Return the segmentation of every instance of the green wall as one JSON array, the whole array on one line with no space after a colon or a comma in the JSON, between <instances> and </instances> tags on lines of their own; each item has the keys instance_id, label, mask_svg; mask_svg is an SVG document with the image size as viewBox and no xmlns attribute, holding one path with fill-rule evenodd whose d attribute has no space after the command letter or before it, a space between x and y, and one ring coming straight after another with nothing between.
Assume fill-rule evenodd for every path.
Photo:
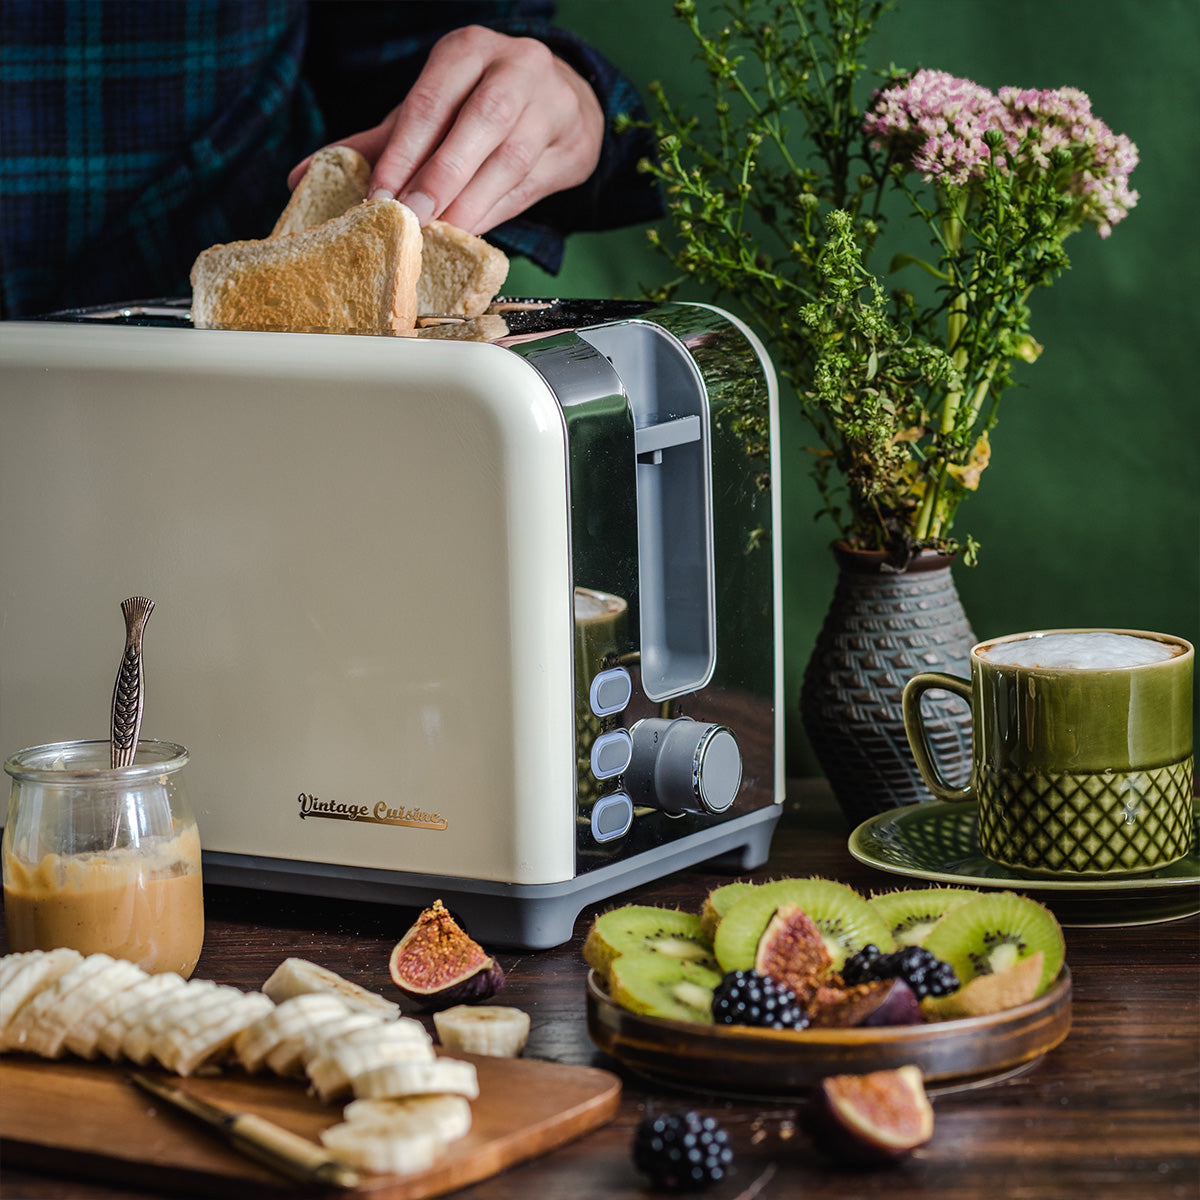
<instances>
[{"instance_id":1,"label":"green wall","mask_svg":"<svg viewBox=\"0 0 1200 1200\"><path fill-rule=\"evenodd\" d=\"M1141 202L1105 243L1087 229L1067 242L1073 269L1033 299L1034 334L1046 349L1002 400L990 464L979 491L961 507L955 533L971 533L983 546L977 568L955 567L959 590L977 636L1046 627L1104 625L1168 631L1200 643L1200 360L1196 346L1200 177L1196 123L1200 107L1200 5L1194 0L903 0L878 28L870 63L945 69L988 86L1079 87L1089 94L1098 117L1136 142L1142 158L1132 180ZM832 591L834 574L827 547L834 529L813 521L818 499L798 449L808 432L785 393L783 425L788 767L792 774L819 774L795 712L802 673ZM639 87L660 78L674 99L697 91L690 36L672 14L671 0L559 0L560 23L579 32L623 67ZM673 274L638 229L573 238L561 275L551 278L526 263L515 263L505 291L515 295L629 297Z\"/></svg>"}]
</instances>

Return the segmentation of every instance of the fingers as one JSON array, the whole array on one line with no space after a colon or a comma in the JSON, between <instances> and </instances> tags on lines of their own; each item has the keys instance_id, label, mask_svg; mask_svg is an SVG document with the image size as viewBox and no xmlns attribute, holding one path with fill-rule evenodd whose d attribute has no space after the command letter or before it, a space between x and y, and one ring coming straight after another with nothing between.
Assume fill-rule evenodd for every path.
<instances>
[{"instance_id":1,"label":"fingers","mask_svg":"<svg viewBox=\"0 0 1200 1200\"><path fill-rule=\"evenodd\" d=\"M577 81L582 97L564 77L557 85L555 100L541 94L533 98L510 135L492 150L442 215L445 220L479 234L524 211L543 197L584 182L595 169L603 136L603 116L591 88L568 67L555 58L552 69Z\"/></svg>"},{"instance_id":2,"label":"fingers","mask_svg":"<svg viewBox=\"0 0 1200 1200\"><path fill-rule=\"evenodd\" d=\"M549 194L583 182L596 167L603 135L603 114L589 85L538 41L508 37L478 26L448 34L435 46L424 71L403 103L381 125L345 140L375 164L369 194L394 195L409 205L423 223L438 216L470 231L480 234Z\"/></svg>"}]
</instances>

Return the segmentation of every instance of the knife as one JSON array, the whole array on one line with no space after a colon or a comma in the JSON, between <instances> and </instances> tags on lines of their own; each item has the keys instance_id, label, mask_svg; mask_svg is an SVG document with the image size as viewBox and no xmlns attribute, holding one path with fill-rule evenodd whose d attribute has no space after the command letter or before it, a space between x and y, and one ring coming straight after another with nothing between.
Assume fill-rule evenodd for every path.
<instances>
[{"instance_id":1,"label":"knife","mask_svg":"<svg viewBox=\"0 0 1200 1200\"><path fill-rule=\"evenodd\" d=\"M131 1073L128 1078L133 1084L178 1109L202 1121L215 1130L234 1148L298 1182L310 1185L348 1189L356 1187L360 1181L359 1174L318 1145L254 1114L227 1111L176 1086L140 1073Z\"/></svg>"}]
</instances>

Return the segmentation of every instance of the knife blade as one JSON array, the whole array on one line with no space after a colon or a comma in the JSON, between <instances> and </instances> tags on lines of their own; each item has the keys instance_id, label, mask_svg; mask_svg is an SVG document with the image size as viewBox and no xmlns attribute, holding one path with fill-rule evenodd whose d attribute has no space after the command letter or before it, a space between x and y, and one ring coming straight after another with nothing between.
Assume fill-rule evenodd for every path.
<instances>
[{"instance_id":1,"label":"knife blade","mask_svg":"<svg viewBox=\"0 0 1200 1200\"><path fill-rule=\"evenodd\" d=\"M237 1150L298 1182L310 1185L348 1189L356 1187L360 1181L358 1172L329 1153L322 1147L255 1114L226 1110L165 1081L135 1072L127 1077L135 1086L208 1125Z\"/></svg>"}]
</instances>

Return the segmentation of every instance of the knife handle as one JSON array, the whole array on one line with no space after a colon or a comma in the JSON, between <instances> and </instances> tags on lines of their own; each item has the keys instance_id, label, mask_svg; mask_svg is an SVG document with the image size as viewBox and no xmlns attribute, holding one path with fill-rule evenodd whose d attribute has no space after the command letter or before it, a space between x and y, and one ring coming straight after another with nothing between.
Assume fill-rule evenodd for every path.
<instances>
[{"instance_id":1,"label":"knife handle","mask_svg":"<svg viewBox=\"0 0 1200 1200\"><path fill-rule=\"evenodd\" d=\"M359 1175L345 1164L335 1159L322 1147L254 1114L239 1114L231 1119L226 1127L229 1138L241 1151L292 1178L310 1184L315 1182L342 1188L354 1188L359 1182Z\"/></svg>"}]
</instances>

